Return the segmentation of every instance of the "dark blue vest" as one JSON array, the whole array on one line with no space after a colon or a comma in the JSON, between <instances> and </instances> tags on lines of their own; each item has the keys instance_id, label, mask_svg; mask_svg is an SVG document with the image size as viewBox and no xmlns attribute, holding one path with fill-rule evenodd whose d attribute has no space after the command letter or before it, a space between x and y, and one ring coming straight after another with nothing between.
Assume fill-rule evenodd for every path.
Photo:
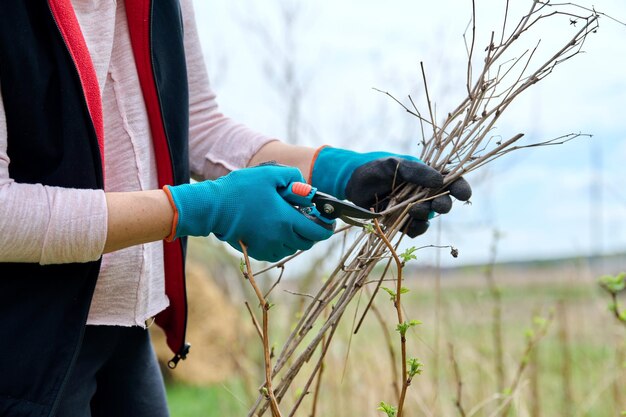
<instances>
[{"instance_id":1,"label":"dark blue vest","mask_svg":"<svg viewBox=\"0 0 626 417\"><path fill-rule=\"evenodd\" d=\"M58 27L59 15L54 14L51 4L67 6L70 0L1 0L0 5L0 85L7 118L9 167L11 177L17 182L86 189L102 189L104 181L98 139L79 74L80 68L70 54L68 40ZM100 267L100 261L80 264L51 265L0 263L0 416L52 416L79 349L91 299ZM155 142L160 183L181 184L189 181L188 150L188 90L184 52L182 20L178 0L137 1L127 0L127 10L135 56ZM180 359L185 356L184 329L186 318L186 305L184 289L184 241L166 244L166 276L169 299L177 299L159 322L168 331L168 343Z\"/></svg>"}]
</instances>

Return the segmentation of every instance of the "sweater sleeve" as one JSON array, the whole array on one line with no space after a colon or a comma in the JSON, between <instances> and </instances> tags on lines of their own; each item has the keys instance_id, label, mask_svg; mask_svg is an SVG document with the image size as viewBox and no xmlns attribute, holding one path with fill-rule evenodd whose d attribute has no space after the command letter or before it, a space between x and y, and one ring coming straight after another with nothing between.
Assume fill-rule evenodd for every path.
<instances>
[{"instance_id":1,"label":"sweater sleeve","mask_svg":"<svg viewBox=\"0 0 626 417\"><path fill-rule=\"evenodd\" d=\"M105 196L103 190L82 190L31 184L18 183L11 178L9 172L10 161L7 152L8 136L5 110L0 93L0 262L27 262L45 264L50 264L93 261L99 259L103 251L107 230L107 210Z\"/></svg>"},{"instance_id":2,"label":"sweater sleeve","mask_svg":"<svg viewBox=\"0 0 626 417\"><path fill-rule=\"evenodd\" d=\"M190 99L190 164L192 172L207 179L212 179L224 175L233 170L245 167L256 152L264 145L274 139L254 131L222 114L218 107L215 94L210 87L195 20L192 0L181 0L185 38L185 47Z\"/></svg>"}]
</instances>

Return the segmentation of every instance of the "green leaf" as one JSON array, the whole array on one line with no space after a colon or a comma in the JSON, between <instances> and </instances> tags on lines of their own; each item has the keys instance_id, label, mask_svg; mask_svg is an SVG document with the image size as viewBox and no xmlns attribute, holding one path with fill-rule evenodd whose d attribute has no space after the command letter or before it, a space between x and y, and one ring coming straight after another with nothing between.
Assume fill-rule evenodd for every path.
<instances>
[{"instance_id":1,"label":"green leaf","mask_svg":"<svg viewBox=\"0 0 626 417\"><path fill-rule=\"evenodd\" d=\"M404 322L406 323L403 323L397 324L396 329L396 331L400 333L400 335L404 337L406 334L407 329L408 331L408 323Z\"/></svg>"},{"instance_id":2,"label":"green leaf","mask_svg":"<svg viewBox=\"0 0 626 417\"><path fill-rule=\"evenodd\" d=\"M243 274L245 270L246 266L244 259L240 259L240 264L239 266L240 270L242 273Z\"/></svg>"},{"instance_id":3,"label":"green leaf","mask_svg":"<svg viewBox=\"0 0 626 417\"><path fill-rule=\"evenodd\" d=\"M614 276L612 275L604 275L599 278L600 285L610 293L616 294L622 291L626 288L626 272L621 273Z\"/></svg>"},{"instance_id":4,"label":"green leaf","mask_svg":"<svg viewBox=\"0 0 626 417\"><path fill-rule=\"evenodd\" d=\"M415 254L414 254L417 250L417 248L413 246L407 249L402 253L398 255L401 260L405 263L409 262L410 260L417 259Z\"/></svg>"},{"instance_id":5,"label":"green leaf","mask_svg":"<svg viewBox=\"0 0 626 417\"><path fill-rule=\"evenodd\" d=\"M373 224L369 223L365 223L363 226L363 230L367 233L373 234L374 232L375 234L375 228Z\"/></svg>"},{"instance_id":6,"label":"green leaf","mask_svg":"<svg viewBox=\"0 0 626 417\"><path fill-rule=\"evenodd\" d=\"M396 331L398 331L402 337L404 337L409 328L417 325L422 324L422 322L418 320L411 320L411 321L398 324L396 327Z\"/></svg>"},{"instance_id":7,"label":"green leaf","mask_svg":"<svg viewBox=\"0 0 626 417\"><path fill-rule=\"evenodd\" d=\"M397 293L393 290L389 288L385 287L381 287L381 289L382 289L390 295L390 300L395 302L395 301L397 297ZM400 294L405 294L411 291L408 288L404 287L402 287L400 291Z\"/></svg>"},{"instance_id":8,"label":"green leaf","mask_svg":"<svg viewBox=\"0 0 626 417\"><path fill-rule=\"evenodd\" d=\"M408 358L407 363L409 368L408 370L408 374L409 378L411 378L418 374L422 374L423 370L423 363L421 363L418 359L414 358Z\"/></svg>"},{"instance_id":9,"label":"green leaf","mask_svg":"<svg viewBox=\"0 0 626 417\"><path fill-rule=\"evenodd\" d=\"M381 401L377 410L385 412L388 417L396 417L397 413L397 408L384 402L385 401Z\"/></svg>"},{"instance_id":10,"label":"green leaf","mask_svg":"<svg viewBox=\"0 0 626 417\"><path fill-rule=\"evenodd\" d=\"M380 287L390 295L390 299L391 301L395 301L396 297L396 292L389 288L385 287Z\"/></svg>"}]
</instances>

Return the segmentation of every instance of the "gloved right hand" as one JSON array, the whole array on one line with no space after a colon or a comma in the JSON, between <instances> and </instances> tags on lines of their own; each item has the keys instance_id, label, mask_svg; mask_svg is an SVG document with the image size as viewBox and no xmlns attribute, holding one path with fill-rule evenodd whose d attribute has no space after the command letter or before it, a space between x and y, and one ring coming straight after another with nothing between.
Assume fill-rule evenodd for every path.
<instances>
[{"instance_id":1,"label":"gloved right hand","mask_svg":"<svg viewBox=\"0 0 626 417\"><path fill-rule=\"evenodd\" d=\"M444 178L442 174L415 157L384 152L359 153L338 148L322 147L318 151L312 165L311 184L320 190L341 199L347 199L366 209L373 208L377 211L385 210L389 201L388 197L400 183L410 183L416 186L437 190L443 186ZM429 226L429 220L436 213L445 214L452 209L452 200L450 196L462 201L468 201L472 193L469 183L461 177L447 187L450 195L442 195L432 200L414 204L408 212L410 221L404 231L410 237L415 237L425 232Z\"/></svg>"},{"instance_id":2,"label":"gloved right hand","mask_svg":"<svg viewBox=\"0 0 626 417\"><path fill-rule=\"evenodd\" d=\"M238 170L216 180L175 186L164 187L176 212L172 234L169 240L184 236L208 236L211 232L219 239L228 243L237 250L242 251L239 241L245 243L249 255L258 260L275 262L300 250L306 250L312 247L315 242L327 239L332 235L332 231L309 219L280 196L279 191L293 182L305 182L298 168L275 165L263 165L255 167Z\"/></svg>"}]
</instances>

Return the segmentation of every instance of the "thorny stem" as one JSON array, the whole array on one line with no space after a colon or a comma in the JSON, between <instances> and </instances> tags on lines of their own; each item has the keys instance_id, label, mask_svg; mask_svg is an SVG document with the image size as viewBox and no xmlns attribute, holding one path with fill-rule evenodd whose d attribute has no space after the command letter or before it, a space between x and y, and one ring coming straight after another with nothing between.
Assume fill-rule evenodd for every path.
<instances>
[{"instance_id":1,"label":"thorny stem","mask_svg":"<svg viewBox=\"0 0 626 417\"><path fill-rule=\"evenodd\" d=\"M396 309L398 324L401 325L404 323L401 300L402 288L402 273L403 265L396 252L393 246L383 231L377 219L374 219L374 224L379 236L387 247L396 263L397 271L397 280L396 295L394 305ZM407 389L411 382L408 376L407 371L406 342L405 334L400 333L402 370L401 372L402 382L402 386L398 406L397 417L402 417L403 407L405 401Z\"/></svg>"},{"instance_id":2,"label":"thorny stem","mask_svg":"<svg viewBox=\"0 0 626 417\"><path fill-rule=\"evenodd\" d=\"M329 346L329 341L325 334L322 339L320 364L319 367L319 371L317 374L317 379L313 399L312 409L310 417L316 417L317 408L321 386L322 377L324 369L324 365L323 358L328 346Z\"/></svg>"},{"instance_id":3,"label":"thorny stem","mask_svg":"<svg viewBox=\"0 0 626 417\"><path fill-rule=\"evenodd\" d=\"M423 62L420 62L420 66L423 80L425 89L425 93L429 112L430 115L431 125L433 129L433 137L435 140L435 147L438 142L437 127L436 121L433 112L431 102L428 90L428 85L426 80L426 76Z\"/></svg>"},{"instance_id":4,"label":"thorny stem","mask_svg":"<svg viewBox=\"0 0 626 417\"><path fill-rule=\"evenodd\" d=\"M503 22L502 26L500 43L502 44L506 30L507 21L509 9L509 0L506 0L506 3L504 15Z\"/></svg>"},{"instance_id":5,"label":"thorny stem","mask_svg":"<svg viewBox=\"0 0 626 417\"><path fill-rule=\"evenodd\" d=\"M381 90L377 88L373 87L372 89L378 92L382 93L386 95L393 100L398 104L403 107L405 111L413 116L418 118L421 122L425 122L429 124L429 125L433 125L431 121L422 117L417 111L413 110L410 109L390 93L386 91ZM410 97L408 98L412 101Z\"/></svg>"},{"instance_id":6,"label":"thorny stem","mask_svg":"<svg viewBox=\"0 0 626 417\"><path fill-rule=\"evenodd\" d=\"M398 403L400 400L401 389L398 383L399 377L398 377L396 357L392 340L391 334L388 329L387 324L375 304L371 304L371 310L379 323L383 331L384 339L385 339L390 357L390 365L392 372L392 384Z\"/></svg>"},{"instance_id":7,"label":"thorny stem","mask_svg":"<svg viewBox=\"0 0 626 417\"><path fill-rule=\"evenodd\" d=\"M391 265L393 258L390 258L387 263L380 277L377 282L377 284L374 290L369 299L368 303L365 308L354 330L354 334L357 334L369 310L373 305L374 300Z\"/></svg>"},{"instance_id":8,"label":"thorny stem","mask_svg":"<svg viewBox=\"0 0 626 417\"><path fill-rule=\"evenodd\" d=\"M256 317L253 312L248 302L246 300L244 303L249 313L254 326L261 340L262 342L263 340L263 333Z\"/></svg>"},{"instance_id":9,"label":"thorny stem","mask_svg":"<svg viewBox=\"0 0 626 417\"><path fill-rule=\"evenodd\" d=\"M279 276L274 283L267 291L264 295L264 298L267 298L274 289L280 283L282 278L285 271L284 265L282 266L281 266L276 267L280 269L280 271Z\"/></svg>"},{"instance_id":10,"label":"thorny stem","mask_svg":"<svg viewBox=\"0 0 626 417\"><path fill-rule=\"evenodd\" d=\"M322 346L320 357L317 362L312 373L306 383L304 388L303 393L298 399L296 403L290 413L288 417L294 417L297 410L308 391L308 390L317 374L318 380L318 384L320 383L321 379L324 362L325 357L333 337L337 328L338 323L336 323L331 330L328 336ZM314 405L317 400L318 387L316 390L316 396L314 401ZM315 412L315 407L313 411Z\"/></svg>"},{"instance_id":11,"label":"thorny stem","mask_svg":"<svg viewBox=\"0 0 626 417\"><path fill-rule=\"evenodd\" d=\"M263 319L262 328L262 338L264 355L265 373L266 383L265 381L266 394L269 399L273 417L282 417L272 386L271 365L268 324L269 324L269 315L268 311L270 307L256 283L251 267L246 245L241 241L239 241L243 253L246 266L246 276L253 288L261 305ZM258 332L258 323L255 318L254 320Z\"/></svg>"},{"instance_id":12,"label":"thorny stem","mask_svg":"<svg viewBox=\"0 0 626 417\"><path fill-rule=\"evenodd\" d=\"M472 94L470 90L470 85L472 81L472 59L474 50L476 34L476 9L475 2L476 1L472 0L472 16L471 20L472 26L472 33L471 44L468 55L467 76L466 86L468 94L471 97Z\"/></svg>"}]
</instances>

